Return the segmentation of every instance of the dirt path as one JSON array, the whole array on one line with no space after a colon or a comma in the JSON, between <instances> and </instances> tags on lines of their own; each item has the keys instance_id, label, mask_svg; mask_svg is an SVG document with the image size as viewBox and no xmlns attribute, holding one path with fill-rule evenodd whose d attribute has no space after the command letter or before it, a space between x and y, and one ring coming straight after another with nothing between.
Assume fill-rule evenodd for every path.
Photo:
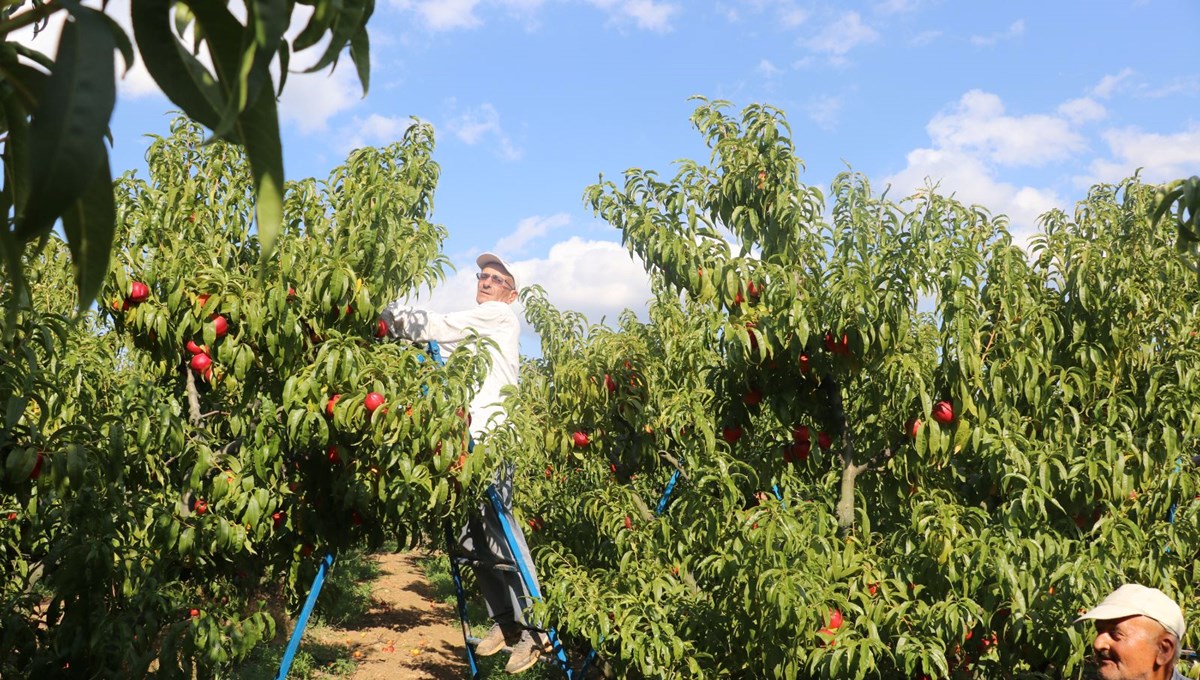
<instances>
[{"instance_id":1,"label":"dirt path","mask_svg":"<svg viewBox=\"0 0 1200 680\"><path fill-rule=\"evenodd\" d=\"M455 608L437 600L433 589L425 582L418 564L420 554L379 554L374 557L382 570L374 583L372 608L353 624L353 630L323 629L314 638L321 643L347 646L358 665L351 680L460 680L468 675L461 629Z\"/></svg>"}]
</instances>

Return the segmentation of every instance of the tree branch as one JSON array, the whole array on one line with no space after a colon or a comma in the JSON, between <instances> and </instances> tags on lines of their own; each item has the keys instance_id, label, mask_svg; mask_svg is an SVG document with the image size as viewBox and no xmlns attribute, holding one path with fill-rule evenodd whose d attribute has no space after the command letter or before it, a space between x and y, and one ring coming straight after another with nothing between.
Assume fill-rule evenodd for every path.
<instances>
[{"instance_id":1,"label":"tree branch","mask_svg":"<svg viewBox=\"0 0 1200 680\"><path fill-rule=\"evenodd\" d=\"M0 36L6 36L15 31L43 20L65 8L53 0L48 0L43 4L23 13L7 21L0 22Z\"/></svg>"},{"instance_id":2,"label":"tree branch","mask_svg":"<svg viewBox=\"0 0 1200 680\"><path fill-rule=\"evenodd\" d=\"M199 396L195 383L194 371L185 369L187 377L186 384L186 389L189 407L189 421L194 426L199 426L203 418L200 411Z\"/></svg>"},{"instance_id":3,"label":"tree branch","mask_svg":"<svg viewBox=\"0 0 1200 680\"><path fill-rule=\"evenodd\" d=\"M690 482L690 478L687 472L682 467L681 463L676 458L666 451L660 451L659 453L660 457L669 463L679 472L682 479L686 482Z\"/></svg>"}]
</instances>

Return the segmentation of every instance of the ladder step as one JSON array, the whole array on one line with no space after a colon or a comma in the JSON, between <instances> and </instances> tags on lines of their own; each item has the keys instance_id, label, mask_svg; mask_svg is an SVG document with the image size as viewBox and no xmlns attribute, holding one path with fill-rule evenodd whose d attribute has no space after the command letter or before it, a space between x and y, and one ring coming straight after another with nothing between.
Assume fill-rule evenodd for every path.
<instances>
[{"instance_id":1,"label":"ladder step","mask_svg":"<svg viewBox=\"0 0 1200 680\"><path fill-rule=\"evenodd\" d=\"M477 559L473 557L463 556L452 556L453 561L458 564L484 568L500 571L517 573L519 570L511 561L501 560L491 560Z\"/></svg>"}]
</instances>

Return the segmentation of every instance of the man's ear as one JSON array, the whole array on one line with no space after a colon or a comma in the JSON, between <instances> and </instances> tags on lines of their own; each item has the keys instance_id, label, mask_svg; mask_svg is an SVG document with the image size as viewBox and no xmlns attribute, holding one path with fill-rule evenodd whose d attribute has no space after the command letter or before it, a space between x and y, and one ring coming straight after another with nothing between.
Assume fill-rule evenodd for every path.
<instances>
[{"instance_id":1,"label":"man's ear","mask_svg":"<svg viewBox=\"0 0 1200 680\"><path fill-rule=\"evenodd\" d=\"M1164 667L1175 662L1177 646L1181 643L1168 633L1164 633L1158 637L1155 649L1156 651L1155 661L1159 667Z\"/></svg>"},{"instance_id":2,"label":"man's ear","mask_svg":"<svg viewBox=\"0 0 1200 680\"><path fill-rule=\"evenodd\" d=\"M510 289L504 301L509 304L514 303L518 298L518 292L514 289Z\"/></svg>"}]
</instances>

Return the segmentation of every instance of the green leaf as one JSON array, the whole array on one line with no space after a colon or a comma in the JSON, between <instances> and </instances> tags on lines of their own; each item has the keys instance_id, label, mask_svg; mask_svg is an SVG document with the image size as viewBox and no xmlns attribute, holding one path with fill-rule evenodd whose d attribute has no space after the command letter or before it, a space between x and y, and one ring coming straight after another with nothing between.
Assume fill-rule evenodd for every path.
<instances>
[{"instance_id":1,"label":"green leaf","mask_svg":"<svg viewBox=\"0 0 1200 680\"><path fill-rule=\"evenodd\" d=\"M265 269L273 251L276 238L282 226L284 170L276 104L271 87L269 83L263 85L267 91L257 98L254 104L239 117L237 125L238 135L245 147L255 181L256 199L256 227L261 248L260 257L260 275L265 274Z\"/></svg>"},{"instance_id":2,"label":"green leaf","mask_svg":"<svg viewBox=\"0 0 1200 680\"><path fill-rule=\"evenodd\" d=\"M80 311L86 310L98 295L109 268L110 254L114 236L116 212L114 204L113 185L106 151L102 140L97 140L102 158L86 191L62 216L63 227L71 253L76 285L79 292L78 302Z\"/></svg>"},{"instance_id":3,"label":"green leaf","mask_svg":"<svg viewBox=\"0 0 1200 680\"><path fill-rule=\"evenodd\" d=\"M358 77L362 85L364 98L369 90L370 73L369 42L368 32L365 27L353 36L350 42L350 56L356 67Z\"/></svg>"},{"instance_id":4,"label":"green leaf","mask_svg":"<svg viewBox=\"0 0 1200 680\"><path fill-rule=\"evenodd\" d=\"M64 24L54 69L47 82L30 127L31 181L29 202L23 220L18 222L16 232L19 239L26 240L48 231L67 208L83 194L94 179L98 165L105 161L103 143L115 102L114 55L115 43L101 13L89 8L72 8L72 20Z\"/></svg>"},{"instance_id":5,"label":"green leaf","mask_svg":"<svg viewBox=\"0 0 1200 680\"><path fill-rule=\"evenodd\" d=\"M213 76L173 35L170 29L172 0L131 0L131 15L135 40L144 65L164 94L188 116L210 129L215 129L220 120L219 110L224 109L224 99Z\"/></svg>"},{"instance_id":6,"label":"green leaf","mask_svg":"<svg viewBox=\"0 0 1200 680\"><path fill-rule=\"evenodd\" d=\"M338 14L333 22L330 33L330 39L325 52L317 63L305 70L306 73L321 70L334 63L341 51L347 44L360 30L364 30L374 8L374 0L345 0L343 9Z\"/></svg>"}]
</instances>

